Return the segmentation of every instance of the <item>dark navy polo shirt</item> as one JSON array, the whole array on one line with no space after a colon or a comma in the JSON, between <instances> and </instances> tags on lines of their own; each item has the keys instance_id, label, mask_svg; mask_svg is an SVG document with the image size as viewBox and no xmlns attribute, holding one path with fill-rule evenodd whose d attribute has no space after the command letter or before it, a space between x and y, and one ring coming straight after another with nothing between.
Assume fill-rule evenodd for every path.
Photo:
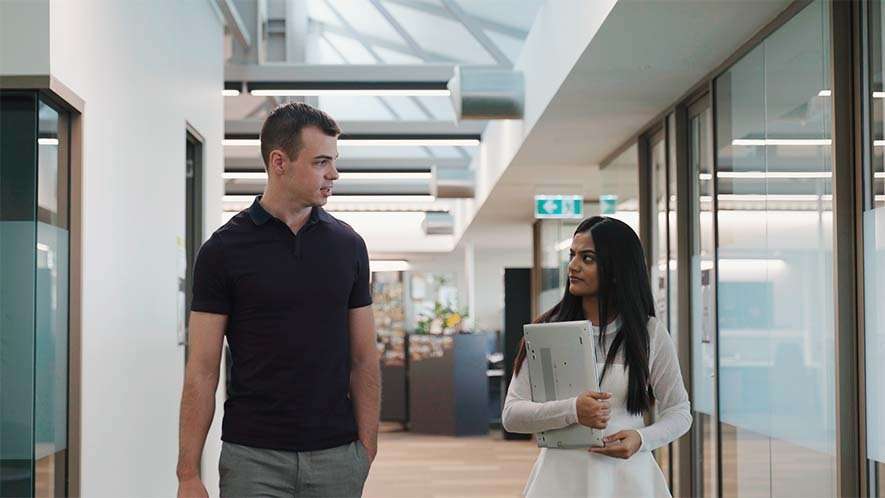
<instances>
[{"instance_id":1,"label":"dark navy polo shirt","mask_svg":"<svg viewBox=\"0 0 885 498\"><path fill-rule=\"evenodd\" d=\"M336 219L319 207L314 207L307 222L295 235L286 224L270 215L259 203L260 195L250 208L239 213L215 232L201 248L195 264L192 311L229 315L226 333L232 357L229 399L225 403L222 438L226 442L261 448L296 451L311 451L345 445L357 439L357 429L349 390L350 364L348 310L371 305L368 255L364 241L349 225Z\"/></svg>"}]
</instances>

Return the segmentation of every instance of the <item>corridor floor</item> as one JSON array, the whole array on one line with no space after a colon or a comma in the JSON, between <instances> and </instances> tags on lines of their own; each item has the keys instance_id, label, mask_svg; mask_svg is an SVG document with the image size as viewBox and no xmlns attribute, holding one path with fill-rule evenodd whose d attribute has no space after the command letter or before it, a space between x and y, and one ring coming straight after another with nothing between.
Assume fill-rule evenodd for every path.
<instances>
[{"instance_id":1,"label":"corridor floor","mask_svg":"<svg viewBox=\"0 0 885 498\"><path fill-rule=\"evenodd\" d=\"M383 424L379 442L379 454L373 465L363 493L364 498L514 498L519 497L539 450L533 441L504 441L497 430L484 437L453 437L421 435L395 430L395 426Z\"/></svg>"}]
</instances>

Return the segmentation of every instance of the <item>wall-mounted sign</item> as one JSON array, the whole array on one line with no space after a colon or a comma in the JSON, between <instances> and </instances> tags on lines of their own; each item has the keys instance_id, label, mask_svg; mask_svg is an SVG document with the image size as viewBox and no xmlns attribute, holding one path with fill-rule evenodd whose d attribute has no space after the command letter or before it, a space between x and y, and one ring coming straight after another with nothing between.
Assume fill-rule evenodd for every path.
<instances>
[{"instance_id":1,"label":"wall-mounted sign","mask_svg":"<svg viewBox=\"0 0 885 498\"><path fill-rule=\"evenodd\" d=\"M616 195L601 195L599 199L600 204L600 208L601 214L606 215L614 214L617 212L618 196Z\"/></svg>"},{"instance_id":2,"label":"wall-mounted sign","mask_svg":"<svg viewBox=\"0 0 885 498\"><path fill-rule=\"evenodd\" d=\"M579 219L583 218L583 197L576 195L535 195L534 212L536 219Z\"/></svg>"}]
</instances>

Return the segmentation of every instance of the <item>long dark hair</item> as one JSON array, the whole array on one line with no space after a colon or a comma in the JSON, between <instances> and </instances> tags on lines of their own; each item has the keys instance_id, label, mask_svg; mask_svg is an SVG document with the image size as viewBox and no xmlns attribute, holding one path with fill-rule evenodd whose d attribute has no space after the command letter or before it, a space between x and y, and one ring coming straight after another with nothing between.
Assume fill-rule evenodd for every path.
<instances>
[{"instance_id":1,"label":"long dark hair","mask_svg":"<svg viewBox=\"0 0 885 498\"><path fill-rule=\"evenodd\" d=\"M615 335L608 352L602 374L602 380L613 363L619 350L623 348L626 368L629 372L627 408L630 414L642 414L651 408L654 398L649 379L650 340L647 327L649 319L655 315L647 268L642 246L635 232L626 224L614 218L597 216L583 220L575 231L575 235L589 232L595 246L599 287L597 296L600 325L599 341L604 350L606 339L605 332L610 319L620 314L622 326ZM571 294L568 285L561 301L537 318L533 323L540 323L585 320L582 298ZM526 355L525 343L523 338L515 362L514 375L518 374Z\"/></svg>"}]
</instances>

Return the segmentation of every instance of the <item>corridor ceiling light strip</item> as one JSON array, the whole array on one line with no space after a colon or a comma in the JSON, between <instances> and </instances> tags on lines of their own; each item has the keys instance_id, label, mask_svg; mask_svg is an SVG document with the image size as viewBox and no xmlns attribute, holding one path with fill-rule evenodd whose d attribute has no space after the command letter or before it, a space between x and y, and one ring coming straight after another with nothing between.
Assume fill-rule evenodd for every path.
<instances>
[{"instance_id":1,"label":"corridor ceiling light strip","mask_svg":"<svg viewBox=\"0 0 885 498\"><path fill-rule=\"evenodd\" d=\"M429 209L417 207L413 209L405 208L385 208L381 209L369 208L351 208L347 206L328 204L322 207L328 212L334 215L340 214L347 215L356 213L385 215L386 214L402 214L409 215L417 213L423 214L428 212L449 213L449 211L444 209ZM223 212L231 213L236 213L244 209L248 208L251 203L235 203L224 207Z\"/></svg>"},{"instance_id":2,"label":"corridor ceiling light strip","mask_svg":"<svg viewBox=\"0 0 885 498\"><path fill-rule=\"evenodd\" d=\"M397 147L451 146L472 147L476 147L480 145L480 140L476 139L441 139L424 138L420 139L338 139L338 146L345 147L354 147L363 146L370 147L374 146ZM260 139L227 138L223 140L223 145L227 147L260 147Z\"/></svg>"},{"instance_id":3,"label":"corridor ceiling light strip","mask_svg":"<svg viewBox=\"0 0 885 498\"><path fill-rule=\"evenodd\" d=\"M826 90L821 90L818 94L818 96L823 97L830 97L832 94L831 90L827 90L825 89ZM873 93L873 97L876 98L885 99L885 92L881 91L874 91Z\"/></svg>"},{"instance_id":4,"label":"corridor ceiling light strip","mask_svg":"<svg viewBox=\"0 0 885 498\"><path fill-rule=\"evenodd\" d=\"M828 146L832 144L832 139L735 139L731 141L733 146L773 146L777 145L784 146Z\"/></svg>"},{"instance_id":5,"label":"corridor ceiling light strip","mask_svg":"<svg viewBox=\"0 0 885 498\"><path fill-rule=\"evenodd\" d=\"M349 96L372 97L395 96L418 97L434 96L447 97L451 97L451 91L446 89L257 89L255 90L250 90L251 95L265 97L288 97L311 96Z\"/></svg>"},{"instance_id":6,"label":"corridor ceiling light strip","mask_svg":"<svg viewBox=\"0 0 885 498\"><path fill-rule=\"evenodd\" d=\"M432 174L428 172L412 172L392 173L370 172L343 172L339 174L339 180L350 181L368 180L374 181L432 180ZM222 177L226 180L258 180L267 181L267 172L224 172Z\"/></svg>"},{"instance_id":7,"label":"corridor ceiling light strip","mask_svg":"<svg viewBox=\"0 0 885 498\"><path fill-rule=\"evenodd\" d=\"M433 202L437 199L431 195L334 195L330 197L329 203L336 203L381 203L412 202Z\"/></svg>"},{"instance_id":8,"label":"corridor ceiling light strip","mask_svg":"<svg viewBox=\"0 0 885 498\"><path fill-rule=\"evenodd\" d=\"M342 147L356 147L361 146L372 147L376 146L397 147L403 146L414 147L447 146L476 147L480 145L480 140L476 139L441 139L423 138L421 139L338 139L338 145Z\"/></svg>"},{"instance_id":9,"label":"corridor ceiling light strip","mask_svg":"<svg viewBox=\"0 0 885 498\"><path fill-rule=\"evenodd\" d=\"M225 89L223 90L222 91L222 95L226 97L233 97L238 96L240 95L240 91L235 89Z\"/></svg>"},{"instance_id":10,"label":"corridor ceiling light strip","mask_svg":"<svg viewBox=\"0 0 885 498\"><path fill-rule=\"evenodd\" d=\"M379 181L414 180L432 180L432 173L428 172L413 172L391 173L363 172L344 172L339 174L339 180L368 180Z\"/></svg>"},{"instance_id":11,"label":"corridor ceiling light strip","mask_svg":"<svg viewBox=\"0 0 885 498\"><path fill-rule=\"evenodd\" d=\"M38 145L58 146L59 144L59 139L57 138L38 138Z\"/></svg>"},{"instance_id":12,"label":"corridor ceiling light strip","mask_svg":"<svg viewBox=\"0 0 885 498\"><path fill-rule=\"evenodd\" d=\"M719 172L717 176L720 178L733 179L827 179L832 178L832 172ZM700 174L701 180L712 180L712 174Z\"/></svg>"},{"instance_id":13,"label":"corridor ceiling light strip","mask_svg":"<svg viewBox=\"0 0 885 498\"><path fill-rule=\"evenodd\" d=\"M329 202L323 208L330 212L363 213L403 213L450 212L449 208L445 207L414 203L394 204L354 203L341 203Z\"/></svg>"},{"instance_id":14,"label":"corridor ceiling light strip","mask_svg":"<svg viewBox=\"0 0 885 498\"><path fill-rule=\"evenodd\" d=\"M398 202L409 203L433 202L437 199L431 195L339 195L331 196L329 202L338 204L355 203L386 203L393 204ZM253 195L237 194L223 195L223 202L230 203L252 203L256 197Z\"/></svg>"},{"instance_id":15,"label":"corridor ceiling light strip","mask_svg":"<svg viewBox=\"0 0 885 498\"><path fill-rule=\"evenodd\" d=\"M410 268L408 261L402 260L370 260L370 272L399 271L408 271Z\"/></svg>"},{"instance_id":16,"label":"corridor ceiling light strip","mask_svg":"<svg viewBox=\"0 0 885 498\"><path fill-rule=\"evenodd\" d=\"M252 147L260 147L260 139L239 139L241 138L233 139L229 139L225 138L227 139L223 139L223 146L239 147L243 147L247 146Z\"/></svg>"},{"instance_id":17,"label":"corridor ceiling light strip","mask_svg":"<svg viewBox=\"0 0 885 498\"><path fill-rule=\"evenodd\" d=\"M763 202L767 201L774 202L782 201L785 202L815 202L819 200L828 201L832 201L832 195L828 194L824 195L810 194L718 194L718 201L740 201Z\"/></svg>"},{"instance_id":18,"label":"corridor ceiling light strip","mask_svg":"<svg viewBox=\"0 0 885 498\"><path fill-rule=\"evenodd\" d=\"M222 176L226 180L261 180L266 181L267 177L267 173L263 172L224 172Z\"/></svg>"}]
</instances>

